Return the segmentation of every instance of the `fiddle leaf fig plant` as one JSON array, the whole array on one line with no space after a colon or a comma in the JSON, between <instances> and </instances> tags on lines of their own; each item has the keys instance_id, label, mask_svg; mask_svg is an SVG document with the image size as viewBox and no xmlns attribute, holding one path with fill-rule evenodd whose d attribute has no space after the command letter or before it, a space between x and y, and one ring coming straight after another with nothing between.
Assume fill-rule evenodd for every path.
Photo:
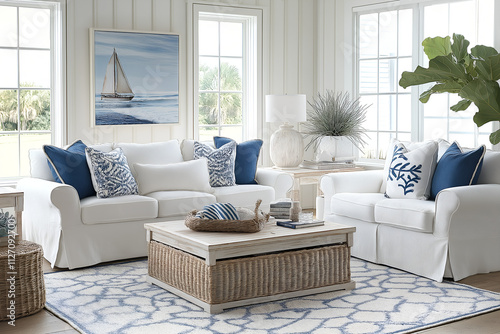
<instances>
[{"instance_id":1,"label":"fiddle leaf fig plant","mask_svg":"<svg viewBox=\"0 0 500 334\"><path fill-rule=\"evenodd\" d=\"M497 81L500 79L500 54L492 47L480 45L471 48L469 54L468 49L470 43L461 34L453 34L453 43L449 36L429 38L425 39L422 43L425 53L429 59L429 68L418 67L412 72L403 71L399 84L403 88L430 83L436 83L421 94L419 100L423 103L427 103L431 95L445 92L457 94L463 99L449 109L456 111L466 110L473 102L478 109L473 118L478 127L492 121L500 121L500 87ZM490 142L497 145L500 141L500 129L490 134Z\"/></svg>"}]
</instances>

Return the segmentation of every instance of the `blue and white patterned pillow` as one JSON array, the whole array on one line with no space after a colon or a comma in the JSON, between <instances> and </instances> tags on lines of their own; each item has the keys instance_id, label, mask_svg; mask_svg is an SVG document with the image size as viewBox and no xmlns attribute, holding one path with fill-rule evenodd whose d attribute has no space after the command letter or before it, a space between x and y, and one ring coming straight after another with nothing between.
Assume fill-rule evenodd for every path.
<instances>
[{"instance_id":1,"label":"blue and white patterned pillow","mask_svg":"<svg viewBox=\"0 0 500 334\"><path fill-rule=\"evenodd\" d=\"M401 198L425 200L429 198L430 194L432 178L436 167L437 160L438 144L434 141L428 141L415 146L411 151L402 143L397 143L394 148L388 172L385 196L389 198Z\"/></svg>"},{"instance_id":2,"label":"blue and white patterned pillow","mask_svg":"<svg viewBox=\"0 0 500 334\"><path fill-rule=\"evenodd\" d=\"M104 152L88 147L85 149L94 187L98 198L105 198L138 194L138 187L136 182L127 163L127 160L120 147L110 152Z\"/></svg>"},{"instance_id":3,"label":"blue and white patterned pillow","mask_svg":"<svg viewBox=\"0 0 500 334\"><path fill-rule=\"evenodd\" d=\"M216 203L204 206L203 210L199 211L195 217L217 220L222 220L220 219L229 220L239 220L239 216L236 209L232 204L228 203Z\"/></svg>"},{"instance_id":4,"label":"blue and white patterned pillow","mask_svg":"<svg viewBox=\"0 0 500 334\"><path fill-rule=\"evenodd\" d=\"M209 146L198 142L194 142L194 159L206 158L207 162L210 180L210 184L212 187L233 186L235 185L235 168L236 148L237 144L233 141L224 145L218 149Z\"/></svg>"}]
</instances>

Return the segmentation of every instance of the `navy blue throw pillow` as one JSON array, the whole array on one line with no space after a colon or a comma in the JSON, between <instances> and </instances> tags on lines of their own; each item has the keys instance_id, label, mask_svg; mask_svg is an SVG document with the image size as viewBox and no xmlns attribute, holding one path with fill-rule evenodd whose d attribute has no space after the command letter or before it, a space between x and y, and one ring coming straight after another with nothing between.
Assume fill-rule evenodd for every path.
<instances>
[{"instance_id":1,"label":"navy blue throw pillow","mask_svg":"<svg viewBox=\"0 0 500 334\"><path fill-rule=\"evenodd\" d=\"M483 158L485 153L485 147L484 145L475 150L463 153L458 144L455 141L445 152L437 164L432 181L431 194L431 199L435 199L438 193L443 189L461 186L472 185L476 184L479 177L483 162Z\"/></svg>"},{"instance_id":2,"label":"navy blue throw pillow","mask_svg":"<svg viewBox=\"0 0 500 334\"><path fill-rule=\"evenodd\" d=\"M255 178L259 156L263 141L259 139L254 139L238 144L236 149L235 172L236 184L257 184ZM216 136L214 138L214 144L217 149L228 143L235 140L229 138Z\"/></svg>"},{"instance_id":3,"label":"navy blue throw pillow","mask_svg":"<svg viewBox=\"0 0 500 334\"><path fill-rule=\"evenodd\" d=\"M44 145L43 148L48 160L48 164L51 171L56 182L67 184L73 186L77 191L80 199L96 195L92 182L89 168L86 159L85 150L86 146L80 139L67 148L66 150L50 145Z\"/></svg>"}]
</instances>

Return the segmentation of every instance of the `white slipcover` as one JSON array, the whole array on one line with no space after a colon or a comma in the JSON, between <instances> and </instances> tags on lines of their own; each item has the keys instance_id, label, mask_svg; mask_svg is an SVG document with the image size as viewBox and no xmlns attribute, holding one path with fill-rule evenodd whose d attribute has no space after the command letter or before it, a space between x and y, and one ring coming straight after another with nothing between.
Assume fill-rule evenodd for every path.
<instances>
[{"instance_id":1,"label":"white slipcover","mask_svg":"<svg viewBox=\"0 0 500 334\"><path fill-rule=\"evenodd\" d=\"M137 195L105 199L90 197L80 201L76 190L71 186L54 182L48 172L46 158L41 150L33 154L30 151L30 163L32 174L43 178L30 177L20 180L17 185L17 189L24 192L23 233L24 238L42 245L45 258L54 266L71 269L93 265L101 262L147 256L145 223L183 219L189 211L200 208L217 200L214 194L189 191L161 191L142 196ZM285 173L272 170L258 170L256 177L259 185L238 186L226 191L220 190L221 200L237 200L238 205L254 208L256 198L262 199L264 208L269 206L269 202L275 199L285 197L293 185L293 178ZM153 164L174 163L171 159L183 161L178 140L173 140L166 143L138 144L120 144L126 153L132 154L128 162ZM108 150L113 149L113 144L104 144L101 149ZM169 157L164 156L166 148L171 148ZM164 155L159 158L150 154ZM39 168L44 170L37 173Z\"/></svg>"},{"instance_id":2,"label":"white slipcover","mask_svg":"<svg viewBox=\"0 0 500 334\"><path fill-rule=\"evenodd\" d=\"M434 201L424 201L405 199L386 199L381 196L384 192L384 171L376 170L351 173L335 173L324 175L319 183L324 195L325 219L356 227L351 255L374 262L384 264L398 268L439 281L446 277L451 277L457 281L473 274L500 271L500 204L500 152L488 151L485 157L478 185L450 188L442 190ZM371 216L366 212L360 213L361 201L365 201L365 209L373 207L373 221L366 220ZM373 205L373 199L378 196L381 200ZM346 205L346 199L351 199L352 203Z\"/></svg>"}]
</instances>

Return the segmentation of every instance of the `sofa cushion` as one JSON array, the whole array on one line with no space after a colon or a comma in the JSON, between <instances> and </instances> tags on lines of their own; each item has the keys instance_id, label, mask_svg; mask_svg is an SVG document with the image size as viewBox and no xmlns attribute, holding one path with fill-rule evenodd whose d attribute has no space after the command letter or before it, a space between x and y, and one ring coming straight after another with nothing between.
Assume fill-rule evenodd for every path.
<instances>
[{"instance_id":1,"label":"sofa cushion","mask_svg":"<svg viewBox=\"0 0 500 334\"><path fill-rule=\"evenodd\" d=\"M153 198L137 195L127 195L125 196L106 198L98 198L94 196L83 199L80 202L82 218L82 223L90 225L97 224L112 223L150 219L156 218L158 213L158 202ZM119 236L119 231L117 231L117 236Z\"/></svg>"},{"instance_id":2,"label":"sofa cushion","mask_svg":"<svg viewBox=\"0 0 500 334\"><path fill-rule=\"evenodd\" d=\"M38 178L51 181L54 181L54 178L48 163L47 162L47 157L42 149L30 149L28 152L29 156L30 166L30 173L31 177Z\"/></svg>"},{"instance_id":3,"label":"sofa cushion","mask_svg":"<svg viewBox=\"0 0 500 334\"><path fill-rule=\"evenodd\" d=\"M431 187L431 183L437 160L438 146L437 142L433 141L428 141L412 149L408 149L403 143L398 143L394 146L391 163L390 163L387 175L386 196L390 198L419 199L424 200L430 197Z\"/></svg>"},{"instance_id":4,"label":"sofa cushion","mask_svg":"<svg viewBox=\"0 0 500 334\"><path fill-rule=\"evenodd\" d=\"M414 199L385 199L375 204L375 221L378 223L394 226L405 229L421 232L432 233L433 229L435 212L435 201L425 201Z\"/></svg>"},{"instance_id":5,"label":"sofa cushion","mask_svg":"<svg viewBox=\"0 0 500 334\"><path fill-rule=\"evenodd\" d=\"M105 198L119 196L139 194L137 184L131 172L126 159L121 148L118 148L110 152L104 152L88 147L85 151L87 156L88 166L92 176L92 181L98 198Z\"/></svg>"},{"instance_id":6,"label":"sofa cushion","mask_svg":"<svg viewBox=\"0 0 500 334\"><path fill-rule=\"evenodd\" d=\"M137 175L133 164L139 163L146 164L164 164L175 163L184 161L181 152L179 143L176 139L164 142L159 142L143 144L133 143L119 143L115 144L115 148L121 148L126 156L128 163L133 175Z\"/></svg>"},{"instance_id":7,"label":"sofa cushion","mask_svg":"<svg viewBox=\"0 0 500 334\"><path fill-rule=\"evenodd\" d=\"M447 188L470 185L477 184L481 170L486 149L484 145L475 150L464 152L463 151L456 141L445 152L437 165L432 182L431 198L434 199L440 191Z\"/></svg>"},{"instance_id":8,"label":"sofa cushion","mask_svg":"<svg viewBox=\"0 0 500 334\"><path fill-rule=\"evenodd\" d=\"M253 139L255 140L250 140L237 144L236 150L235 169L235 174L236 184L257 184L255 178L259 156L263 141L259 139ZM234 140L224 137L214 136L214 144L217 149Z\"/></svg>"},{"instance_id":9,"label":"sofa cushion","mask_svg":"<svg viewBox=\"0 0 500 334\"><path fill-rule=\"evenodd\" d=\"M235 185L237 186L221 187L214 188L214 194L217 198L217 202L224 203L230 203L237 207L245 207L253 210L258 199L262 200L261 210L268 211L270 202L275 199L275 193L273 187L261 185Z\"/></svg>"},{"instance_id":10,"label":"sofa cushion","mask_svg":"<svg viewBox=\"0 0 500 334\"><path fill-rule=\"evenodd\" d=\"M484 156L481 172L479 176L478 183L481 184L500 184L500 152L496 151L487 150Z\"/></svg>"},{"instance_id":11,"label":"sofa cushion","mask_svg":"<svg viewBox=\"0 0 500 334\"><path fill-rule=\"evenodd\" d=\"M158 203L158 218L176 217L180 216L185 217L190 212L194 210L201 210L206 205L215 203L216 199L214 195L202 192L188 191L161 191L148 194L148 197L155 199Z\"/></svg>"},{"instance_id":12,"label":"sofa cushion","mask_svg":"<svg viewBox=\"0 0 500 334\"><path fill-rule=\"evenodd\" d=\"M96 193L92 184L91 174L88 167L85 152L86 146L80 139L72 144L66 149L64 149L49 145L44 145L43 149L46 155L50 169L56 182L67 184L73 186L76 190L80 199L97 194Z\"/></svg>"},{"instance_id":13,"label":"sofa cushion","mask_svg":"<svg viewBox=\"0 0 500 334\"><path fill-rule=\"evenodd\" d=\"M368 222L375 222L374 213L374 208L377 203L386 198L383 193L338 193L331 197L331 213L336 215L348 217Z\"/></svg>"},{"instance_id":14,"label":"sofa cushion","mask_svg":"<svg viewBox=\"0 0 500 334\"><path fill-rule=\"evenodd\" d=\"M235 176L234 169L236 153L236 142L230 142L217 149L215 149L199 142L195 142L194 147L194 159L206 158L207 162L210 179L210 186L214 187L231 186L235 185Z\"/></svg>"},{"instance_id":15,"label":"sofa cushion","mask_svg":"<svg viewBox=\"0 0 500 334\"><path fill-rule=\"evenodd\" d=\"M52 173L48 163L47 157L43 149L29 149L28 154L29 154L30 170L30 177L38 178L50 181L55 181ZM108 152L112 150L112 143L106 143L104 144L88 145L88 147L91 147L101 151Z\"/></svg>"},{"instance_id":16,"label":"sofa cushion","mask_svg":"<svg viewBox=\"0 0 500 334\"><path fill-rule=\"evenodd\" d=\"M163 165L135 164L136 174L136 178L138 185L140 194L142 195L158 191L182 190L208 192L212 192L209 182L209 177L206 159L201 159Z\"/></svg>"}]
</instances>

